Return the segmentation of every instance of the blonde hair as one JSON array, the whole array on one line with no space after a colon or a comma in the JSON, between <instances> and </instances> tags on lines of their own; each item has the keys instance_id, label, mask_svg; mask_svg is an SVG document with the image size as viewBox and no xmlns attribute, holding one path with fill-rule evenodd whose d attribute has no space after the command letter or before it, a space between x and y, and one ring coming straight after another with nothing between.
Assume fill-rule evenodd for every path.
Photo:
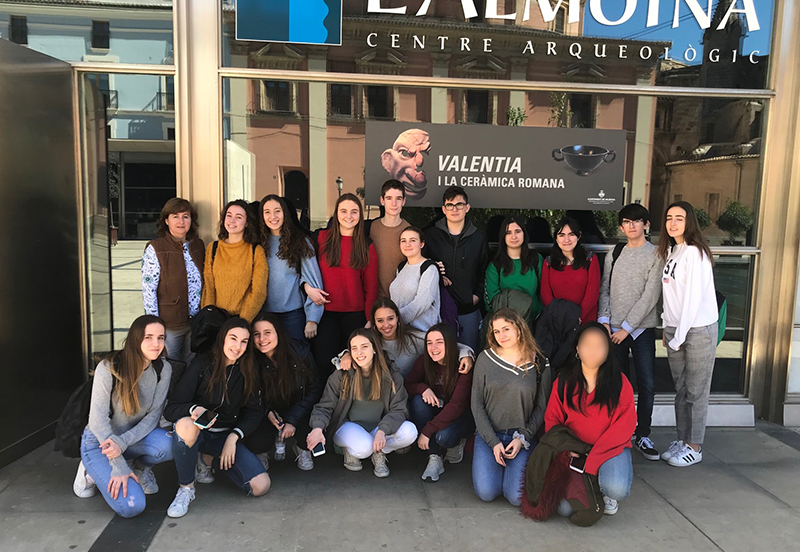
<instances>
[{"instance_id":1,"label":"blonde hair","mask_svg":"<svg viewBox=\"0 0 800 552\"><path fill-rule=\"evenodd\" d=\"M385 357L382 350L378 345L374 333L371 329L359 328L352 333L348 340L348 348L353 338L360 336L366 338L372 346L374 355L369 376L371 385L369 398L363 396L364 391L363 376L360 369L354 361L351 369L343 374L340 399L368 400L372 401L381 400L383 377L387 376L391 382L392 393L396 393L396 387L393 380Z\"/></svg>"},{"instance_id":2,"label":"blonde hair","mask_svg":"<svg viewBox=\"0 0 800 552\"><path fill-rule=\"evenodd\" d=\"M501 348L494 336L493 331L493 323L498 320L504 320L515 326L519 334L518 343L522 362L534 364L537 371L541 373L542 367L537 360L543 356L542 352L535 341L527 324L521 315L514 310L509 308L502 308L492 314L488 320L486 334L486 338L487 342L492 349L497 350Z\"/></svg>"}]
</instances>

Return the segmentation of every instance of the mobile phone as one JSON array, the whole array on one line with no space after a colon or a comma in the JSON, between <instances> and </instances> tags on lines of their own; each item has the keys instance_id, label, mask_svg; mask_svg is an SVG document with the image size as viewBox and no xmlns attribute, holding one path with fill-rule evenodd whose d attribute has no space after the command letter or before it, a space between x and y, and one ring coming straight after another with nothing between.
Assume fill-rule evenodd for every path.
<instances>
[{"instance_id":1,"label":"mobile phone","mask_svg":"<svg viewBox=\"0 0 800 552\"><path fill-rule=\"evenodd\" d=\"M206 429L217 419L218 415L215 411L205 410L193 423L198 427L202 429Z\"/></svg>"},{"instance_id":2,"label":"mobile phone","mask_svg":"<svg viewBox=\"0 0 800 552\"><path fill-rule=\"evenodd\" d=\"M570 469L579 473L584 473L585 469L585 465L587 457L586 455L580 455L582 456L570 458Z\"/></svg>"},{"instance_id":3,"label":"mobile phone","mask_svg":"<svg viewBox=\"0 0 800 552\"><path fill-rule=\"evenodd\" d=\"M284 425L284 422L282 418L278 412L273 410L272 413L274 416L279 425L282 426Z\"/></svg>"},{"instance_id":4,"label":"mobile phone","mask_svg":"<svg viewBox=\"0 0 800 552\"><path fill-rule=\"evenodd\" d=\"M323 455L326 451L323 442L319 442L312 450L312 456L317 457Z\"/></svg>"}]
</instances>

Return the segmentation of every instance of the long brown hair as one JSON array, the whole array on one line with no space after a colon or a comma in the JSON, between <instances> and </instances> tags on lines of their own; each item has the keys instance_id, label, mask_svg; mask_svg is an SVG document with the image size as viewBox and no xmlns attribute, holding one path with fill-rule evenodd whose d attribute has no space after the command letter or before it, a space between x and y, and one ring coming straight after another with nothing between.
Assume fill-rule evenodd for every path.
<instances>
[{"instance_id":1,"label":"long brown hair","mask_svg":"<svg viewBox=\"0 0 800 552\"><path fill-rule=\"evenodd\" d=\"M256 324L263 321L273 325L277 342L271 358L254 348L256 363L261 379L265 402L271 408L275 405L288 407L297 389L297 375L301 376L300 381L305 385L311 381L311 371L300 356L296 353L291 345L289 336L283 327L277 314L270 313L259 313L255 318L252 325L254 332ZM296 367L296 373L292 366Z\"/></svg>"},{"instance_id":2,"label":"long brown hair","mask_svg":"<svg viewBox=\"0 0 800 552\"><path fill-rule=\"evenodd\" d=\"M176 197L168 200L162 208L157 224L157 233L160 237L164 237L170 234L169 228L166 223L167 218L171 215L185 212L190 214L191 222L190 227L186 235L186 241L189 242L196 238L199 224L196 210L188 200Z\"/></svg>"},{"instance_id":3,"label":"long brown hair","mask_svg":"<svg viewBox=\"0 0 800 552\"><path fill-rule=\"evenodd\" d=\"M443 323L438 323L430 328L426 334L425 338L424 367L424 379L426 384L432 388L436 385L438 377L439 364L431 358L427 350L427 341L431 333L438 332L443 336L445 347L445 355L443 361L442 380L442 386L444 390L444 397L445 401L449 401L452 396L455 389L458 377L459 359L459 352L455 332L449 324Z\"/></svg>"},{"instance_id":4,"label":"long brown hair","mask_svg":"<svg viewBox=\"0 0 800 552\"><path fill-rule=\"evenodd\" d=\"M228 202L223 208L220 215L220 221L218 233L218 238L221 240L227 239L229 234L225 226L225 220L228 210L233 206L237 206L241 208L245 211L246 219L246 224L243 236L244 241L249 244L258 244L259 240L258 221L254 214L254 209L244 200L239 199Z\"/></svg>"},{"instance_id":5,"label":"long brown hair","mask_svg":"<svg viewBox=\"0 0 800 552\"><path fill-rule=\"evenodd\" d=\"M352 332L347 342L349 352L351 342L355 337L360 336L365 338L371 343L374 353L370 374L371 388L369 397L363 397L363 376L360 369L354 359L352 368L343 374L340 392L340 399L372 400L381 400L383 378L388 377L391 382L392 393L397 391L384 355L378 344L374 333L371 329L359 328Z\"/></svg>"},{"instance_id":6,"label":"long brown hair","mask_svg":"<svg viewBox=\"0 0 800 552\"><path fill-rule=\"evenodd\" d=\"M124 413L128 416L133 416L140 410L140 404L138 390L138 383L145 369L150 361L144 356L141 347L145 337L146 327L151 324L159 324L165 329L165 323L160 317L152 315L142 315L135 319L131 325L120 351L110 354L106 358L111 374L117 381L116 390ZM166 348L161 354L166 356Z\"/></svg>"},{"instance_id":7,"label":"long brown hair","mask_svg":"<svg viewBox=\"0 0 800 552\"><path fill-rule=\"evenodd\" d=\"M300 272L302 260L315 255L315 251L309 242L307 237L295 222L295 217L290 210L284 198L270 193L262 199L259 206L259 220L261 243L267 256L269 256L269 239L271 232L265 222L263 212L265 204L269 201L274 201L279 204L284 214L284 221L280 229L279 244L277 254L278 258L286 261L296 272Z\"/></svg>"},{"instance_id":8,"label":"long brown hair","mask_svg":"<svg viewBox=\"0 0 800 552\"><path fill-rule=\"evenodd\" d=\"M535 365L537 371L541 373L543 367L540 361L543 357L543 354L535 341L527 324L519 313L512 309L508 308L502 308L495 312L489 317L487 322L486 339L489 346L496 351L501 348L493 333L493 323L497 320L505 320L515 326L519 334L518 341L521 358L522 363L531 363Z\"/></svg>"},{"instance_id":9,"label":"long brown hair","mask_svg":"<svg viewBox=\"0 0 800 552\"><path fill-rule=\"evenodd\" d=\"M245 329L250 336L251 330L249 323L241 317L232 317L225 322L219 330L211 353L212 359L210 375L207 388L207 398L212 400L216 388L222 388L224 400L228 401L227 374L228 360L224 353L224 345L229 331L238 328ZM243 400L247 400L251 395L257 392L258 382L254 364L252 349L252 340L249 338L245 351L236 362L244 378L244 391Z\"/></svg>"},{"instance_id":10,"label":"long brown hair","mask_svg":"<svg viewBox=\"0 0 800 552\"><path fill-rule=\"evenodd\" d=\"M662 260L666 261L669 256L671 249L678 243L666 232L666 220L669 210L675 207L683 209L686 214L683 238L686 245L696 247L700 250L701 258L704 256L709 259L713 266L714 262L710 248L701 230L694 208L689 202L683 201L677 201L668 205L664 212L662 228L662 235L659 239L657 253Z\"/></svg>"},{"instance_id":11,"label":"long brown hair","mask_svg":"<svg viewBox=\"0 0 800 552\"><path fill-rule=\"evenodd\" d=\"M337 199L330 228L320 253L325 255L325 260L330 267L339 266L341 258L341 244L342 236L338 219L338 207L345 201L352 201L359 207L359 220L354 230L353 237L353 245L348 266L356 270L360 270L366 267L369 262L369 245L365 233L363 211L363 207L358 197L350 193L345 193Z\"/></svg>"},{"instance_id":12,"label":"long brown hair","mask_svg":"<svg viewBox=\"0 0 800 552\"><path fill-rule=\"evenodd\" d=\"M379 297L373 304L371 308L369 320L374 331L377 342L381 348L384 342L383 336L376 327L376 313L378 309L385 308L392 310L396 316L397 324L395 334L395 340L399 342L401 351L411 351L414 346L411 334L402 319L397 305L389 297Z\"/></svg>"}]
</instances>

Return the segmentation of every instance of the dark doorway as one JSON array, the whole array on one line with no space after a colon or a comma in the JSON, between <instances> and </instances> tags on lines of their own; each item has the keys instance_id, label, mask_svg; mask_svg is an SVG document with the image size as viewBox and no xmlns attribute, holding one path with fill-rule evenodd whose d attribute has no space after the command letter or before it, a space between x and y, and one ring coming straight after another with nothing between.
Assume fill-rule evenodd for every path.
<instances>
[{"instance_id":1,"label":"dark doorway","mask_svg":"<svg viewBox=\"0 0 800 552\"><path fill-rule=\"evenodd\" d=\"M284 174L284 185L285 197L296 209L300 221L305 224L305 221L309 220L309 184L307 176L302 172L297 170L293 170Z\"/></svg>"},{"instance_id":2,"label":"dark doorway","mask_svg":"<svg viewBox=\"0 0 800 552\"><path fill-rule=\"evenodd\" d=\"M176 170L174 164L160 163L130 162L126 161L123 165L123 186L124 192L122 237L133 239L150 239L156 237L156 224L162 208L166 201L176 196Z\"/></svg>"}]
</instances>

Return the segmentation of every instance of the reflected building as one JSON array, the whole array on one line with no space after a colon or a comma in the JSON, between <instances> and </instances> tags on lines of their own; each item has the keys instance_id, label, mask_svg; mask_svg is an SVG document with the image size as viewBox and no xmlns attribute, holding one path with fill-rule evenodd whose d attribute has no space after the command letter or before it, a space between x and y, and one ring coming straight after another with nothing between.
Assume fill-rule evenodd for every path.
<instances>
[{"instance_id":1,"label":"reflected building","mask_svg":"<svg viewBox=\"0 0 800 552\"><path fill-rule=\"evenodd\" d=\"M655 125L653 167L653 191L650 197L652 211L660 214L669 203L680 200L688 201L708 214L711 224L705 231L713 244L725 243L728 234L717 227L716 221L730 203L739 202L754 211L761 170L761 154L764 101L748 99L705 98L701 101L691 98L659 98ZM723 31L705 31L703 38L702 64L693 66L661 59L657 85L733 89L751 82L765 82L770 56L739 56L734 61L732 51L742 52L746 30L740 15L731 17ZM732 0L723 0L717 5L711 28L716 28Z\"/></svg>"}]
</instances>

